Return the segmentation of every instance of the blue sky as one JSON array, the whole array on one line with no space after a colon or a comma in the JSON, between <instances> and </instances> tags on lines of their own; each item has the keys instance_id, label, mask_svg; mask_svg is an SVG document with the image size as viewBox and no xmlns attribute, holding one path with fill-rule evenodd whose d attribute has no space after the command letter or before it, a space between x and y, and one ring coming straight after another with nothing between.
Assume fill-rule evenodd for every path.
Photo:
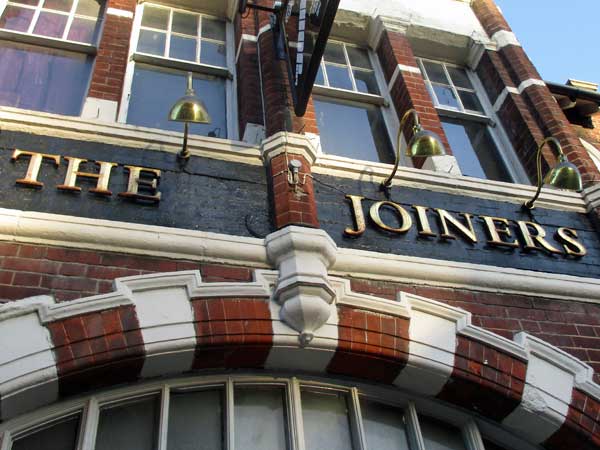
<instances>
[{"instance_id":1,"label":"blue sky","mask_svg":"<svg viewBox=\"0 0 600 450\"><path fill-rule=\"evenodd\" d=\"M544 80L563 83L569 78L573 78L600 84L600 0L496 0L509 24Z\"/></svg>"}]
</instances>

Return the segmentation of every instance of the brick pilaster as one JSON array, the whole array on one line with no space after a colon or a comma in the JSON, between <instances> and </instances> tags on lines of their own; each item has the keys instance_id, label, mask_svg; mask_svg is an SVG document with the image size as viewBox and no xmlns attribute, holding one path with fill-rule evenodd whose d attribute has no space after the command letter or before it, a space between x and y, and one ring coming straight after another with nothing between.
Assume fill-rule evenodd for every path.
<instances>
[{"instance_id":1,"label":"brick pilaster","mask_svg":"<svg viewBox=\"0 0 600 450\"><path fill-rule=\"evenodd\" d=\"M424 128L439 135L447 151L451 156L452 152L439 117L428 92L423 78L420 72L408 38L402 33L389 30L384 30L377 49L378 55L382 65L387 83L390 83L398 67L402 67L392 84L391 95L394 105L400 117L409 109L414 108L417 112ZM424 161L413 161L417 167L421 167ZM407 124L405 130L411 125Z\"/></svg>"},{"instance_id":2,"label":"brick pilaster","mask_svg":"<svg viewBox=\"0 0 600 450\"><path fill-rule=\"evenodd\" d=\"M569 160L577 166L581 173L585 187L600 180L600 174L585 149L580 142L575 131L571 126L546 86L541 84L541 77L520 45L509 40L503 43L498 52L514 86L519 87L522 96L536 121L544 136L553 136L559 140ZM510 33L511 29L495 4L492 0L473 0L472 8L488 35L493 37L497 33L502 31ZM547 165L554 165L557 159L550 151L546 151L543 155ZM529 154L535 153L536 145L523 150ZM526 157L524 163L531 175L528 162ZM537 135L537 131L529 129L532 135Z\"/></svg>"},{"instance_id":3,"label":"brick pilaster","mask_svg":"<svg viewBox=\"0 0 600 450\"><path fill-rule=\"evenodd\" d=\"M96 57L88 97L119 102L121 98L129 47L129 42L132 29L133 17L125 17L111 13L106 13L102 34L100 38L98 51ZM125 12L134 13L136 5L135 0L108 0L106 8L113 8Z\"/></svg>"}]
</instances>

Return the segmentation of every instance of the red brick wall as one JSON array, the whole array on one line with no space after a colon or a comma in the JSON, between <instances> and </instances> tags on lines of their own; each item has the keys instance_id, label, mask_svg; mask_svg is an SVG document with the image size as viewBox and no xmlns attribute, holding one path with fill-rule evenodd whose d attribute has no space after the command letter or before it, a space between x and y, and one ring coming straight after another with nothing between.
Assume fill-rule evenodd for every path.
<instances>
[{"instance_id":1,"label":"red brick wall","mask_svg":"<svg viewBox=\"0 0 600 450\"><path fill-rule=\"evenodd\" d=\"M395 300L398 292L403 291L441 301L450 305L464 309L472 313L473 324L484 328L511 339L517 332L525 331L556 346L591 365L596 373L595 380L600 382L600 305L574 301L564 301L528 296L443 288L406 284L355 279L352 283L352 290Z\"/></svg>"},{"instance_id":2,"label":"red brick wall","mask_svg":"<svg viewBox=\"0 0 600 450\"><path fill-rule=\"evenodd\" d=\"M0 243L0 300L13 300L35 295L53 295L60 301L74 299L113 291L112 281L116 278L150 273L200 269L204 281L250 281L252 276L250 270L246 268L205 264L189 261L156 258L86 250L77 250L55 247L27 245L8 243Z\"/></svg>"}]
</instances>

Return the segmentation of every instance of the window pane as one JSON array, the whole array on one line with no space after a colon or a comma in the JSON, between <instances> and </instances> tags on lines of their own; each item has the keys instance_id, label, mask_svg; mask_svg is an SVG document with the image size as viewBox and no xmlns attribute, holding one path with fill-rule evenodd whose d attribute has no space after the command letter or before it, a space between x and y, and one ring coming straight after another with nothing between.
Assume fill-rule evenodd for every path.
<instances>
[{"instance_id":1,"label":"window pane","mask_svg":"<svg viewBox=\"0 0 600 450\"><path fill-rule=\"evenodd\" d=\"M141 25L145 27L155 28L163 30L167 30L168 23L169 17L169 9L161 8L145 5Z\"/></svg>"},{"instance_id":2,"label":"window pane","mask_svg":"<svg viewBox=\"0 0 600 450\"><path fill-rule=\"evenodd\" d=\"M61 11L66 12L70 12L73 1L71 0L45 0L43 6L43 8Z\"/></svg>"},{"instance_id":3,"label":"window pane","mask_svg":"<svg viewBox=\"0 0 600 450\"><path fill-rule=\"evenodd\" d=\"M370 62L367 51L359 48L348 46L346 48L350 62L353 67L358 67L363 68L370 69L372 68Z\"/></svg>"},{"instance_id":4,"label":"window pane","mask_svg":"<svg viewBox=\"0 0 600 450\"><path fill-rule=\"evenodd\" d=\"M436 95L439 105L453 107L458 109L459 105L453 90L449 87L439 85L435 84L432 84L432 87Z\"/></svg>"},{"instance_id":5,"label":"window pane","mask_svg":"<svg viewBox=\"0 0 600 450\"><path fill-rule=\"evenodd\" d=\"M442 120L443 127L453 153L457 160L463 174L467 176L490 179L500 181L511 181L510 176L499 155L498 150L494 144L485 125L475 122L462 121L445 117Z\"/></svg>"},{"instance_id":6,"label":"window pane","mask_svg":"<svg viewBox=\"0 0 600 450\"><path fill-rule=\"evenodd\" d=\"M131 97L128 110L127 123L154 128L158 128L175 131L183 131L183 123L168 121L168 112L175 102L184 94L186 85L186 73L151 67L136 64L131 91ZM212 131L217 137L227 138L225 91L225 80L218 78L194 76L193 86L197 95L205 104L212 120L212 124L190 124L190 133L205 135Z\"/></svg>"},{"instance_id":7,"label":"window pane","mask_svg":"<svg viewBox=\"0 0 600 450\"><path fill-rule=\"evenodd\" d=\"M0 104L3 105L69 115L79 115L90 75L91 65L91 59L85 55L5 42L0 42L0 75Z\"/></svg>"},{"instance_id":8,"label":"window pane","mask_svg":"<svg viewBox=\"0 0 600 450\"><path fill-rule=\"evenodd\" d=\"M370 72L358 70L354 70L354 74L356 86L358 91L360 92L379 95L379 91L375 77L374 72Z\"/></svg>"},{"instance_id":9,"label":"window pane","mask_svg":"<svg viewBox=\"0 0 600 450\"><path fill-rule=\"evenodd\" d=\"M172 393L170 397L169 423L168 430L168 450L219 450L223 448L223 417L222 394L221 390L207 390L203 391L182 393Z\"/></svg>"},{"instance_id":10,"label":"window pane","mask_svg":"<svg viewBox=\"0 0 600 450\"><path fill-rule=\"evenodd\" d=\"M95 450L152 450L156 449L157 422L159 407L159 397L151 397L130 402L123 405L105 408L101 409L98 426Z\"/></svg>"},{"instance_id":11,"label":"window pane","mask_svg":"<svg viewBox=\"0 0 600 450\"><path fill-rule=\"evenodd\" d=\"M465 109L474 111L483 112L483 109L475 93L466 91L458 90L458 93Z\"/></svg>"},{"instance_id":12,"label":"window pane","mask_svg":"<svg viewBox=\"0 0 600 450\"><path fill-rule=\"evenodd\" d=\"M347 65L347 61L346 61L344 53L342 44L336 43L328 43L325 49L324 53L324 57L325 61L335 63Z\"/></svg>"},{"instance_id":13,"label":"window pane","mask_svg":"<svg viewBox=\"0 0 600 450\"><path fill-rule=\"evenodd\" d=\"M474 89L464 69L453 67L447 66L448 72L455 86L470 89Z\"/></svg>"},{"instance_id":14,"label":"window pane","mask_svg":"<svg viewBox=\"0 0 600 450\"><path fill-rule=\"evenodd\" d=\"M326 69L330 87L340 88L342 89L353 90L352 82L348 71L347 66L345 67L334 66L326 63Z\"/></svg>"},{"instance_id":15,"label":"window pane","mask_svg":"<svg viewBox=\"0 0 600 450\"><path fill-rule=\"evenodd\" d=\"M483 439L484 446L485 450L505 450L505 449L490 441L485 439Z\"/></svg>"},{"instance_id":16,"label":"window pane","mask_svg":"<svg viewBox=\"0 0 600 450\"><path fill-rule=\"evenodd\" d=\"M66 15L51 13L42 11L32 33L57 38L61 38L63 34L68 18Z\"/></svg>"},{"instance_id":17,"label":"window pane","mask_svg":"<svg viewBox=\"0 0 600 450\"><path fill-rule=\"evenodd\" d=\"M15 441L12 446L12 450L74 450L76 446L78 432L80 420L80 416L72 416L43 428Z\"/></svg>"},{"instance_id":18,"label":"window pane","mask_svg":"<svg viewBox=\"0 0 600 450\"><path fill-rule=\"evenodd\" d=\"M221 21L214 20L204 17L202 19L202 37L204 38L213 39L221 41L225 41L225 23Z\"/></svg>"},{"instance_id":19,"label":"window pane","mask_svg":"<svg viewBox=\"0 0 600 450\"><path fill-rule=\"evenodd\" d=\"M36 6L39 4L39 0L10 0L14 3L18 3L23 4Z\"/></svg>"},{"instance_id":20,"label":"window pane","mask_svg":"<svg viewBox=\"0 0 600 450\"><path fill-rule=\"evenodd\" d=\"M326 392L302 391L301 396L305 441L307 450L352 450L352 444L346 396L342 393Z\"/></svg>"},{"instance_id":21,"label":"window pane","mask_svg":"<svg viewBox=\"0 0 600 450\"><path fill-rule=\"evenodd\" d=\"M92 43L94 40L96 25L96 21L80 18L74 18L67 37L70 40L86 43Z\"/></svg>"},{"instance_id":22,"label":"window pane","mask_svg":"<svg viewBox=\"0 0 600 450\"><path fill-rule=\"evenodd\" d=\"M314 101L323 152L356 159L373 161L392 162L393 156L392 148L387 133L380 110L376 107L371 105L359 106L331 102L319 99Z\"/></svg>"},{"instance_id":23,"label":"window pane","mask_svg":"<svg viewBox=\"0 0 600 450\"><path fill-rule=\"evenodd\" d=\"M174 35L172 35L171 40L169 57L179 59L191 61L196 61L196 40L194 39L186 38Z\"/></svg>"},{"instance_id":24,"label":"window pane","mask_svg":"<svg viewBox=\"0 0 600 450\"><path fill-rule=\"evenodd\" d=\"M197 36L198 30L198 16L191 14L182 13L178 12L173 12L173 16L172 31L176 33L186 34L192 36Z\"/></svg>"},{"instance_id":25,"label":"window pane","mask_svg":"<svg viewBox=\"0 0 600 450\"><path fill-rule=\"evenodd\" d=\"M99 16L100 8L100 2L96 0L79 0L76 10L77 14L88 16L96 18Z\"/></svg>"},{"instance_id":26,"label":"window pane","mask_svg":"<svg viewBox=\"0 0 600 450\"><path fill-rule=\"evenodd\" d=\"M361 403L361 409L364 427L368 448L374 450L382 449L389 450L409 450L403 415L403 411L397 408L382 404L363 400Z\"/></svg>"},{"instance_id":27,"label":"window pane","mask_svg":"<svg viewBox=\"0 0 600 450\"><path fill-rule=\"evenodd\" d=\"M140 30L139 40L137 49L139 52L163 56L164 54L166 38L166 34L165 33L148 30Z\"/></svg>"},{"instance_id":28,"label":"window pane","mask_svg":"<svg viewBox=\"0 0 600 450\"><path fill-rule=\"evenodd\" d=\"M430 418L423 417L419 417L419 421L426 449L429 450L465 450L465 447L461 433L459 429Z\"/></svg>"},{"instance_id":29,"label":"window pane","mask_svg":"<svg viewBox=\"0 0 600 450\"><path fill-rule=\"evenodd\" d=\"M287 448L285 417L284 413L285 409L284 393L283 389L261 389L254 387L250 388L236 388L235 393L235 439L238 446L247 450L282 450Z\"/></svg>"},{"instance_id":30,"label":"window pane","mask_svg":"<svg viewBox=\"0 0 600 450\"><path fill-rule=\"evenodd\" d=\"M424 66L430 81L444 84L448 85L449 83L443 69L443 66L440 64L427 61L423 61L423 66Z\"/></svg>"},{"instance_id":31,"label":"window pane","mask_svg":"<svg viewBox=\"0 0 600 450\"><path fill-rule=\"evenodd\" d=\"M27 32L33 16L34 14L34 10L8 5L0 18L0 28L22 32Z\"/></svg>"},{"instance_id":32,"label":"window pane","mask_svg":"<svg viewBox=\"0 0 600 450\"><path fill-rule=\"evenodd\" d=\"M216 66L225 67L226 65L226 50L225 45L221 44L217 44L213 42L202 40L201 44L201 48L200 63L207 64Z\"/></svg>"},{"instance_id":33,"label":"window pane","mask_svg":"<svg viewBox=\"0 0 600 450\"><path fill-rule=\"evenodd\" d=\"M324 75L323 74L322 67L320 64L319 67L316 77L315 82L316 85L325 85Z\"/></svg>"}]
</instances>

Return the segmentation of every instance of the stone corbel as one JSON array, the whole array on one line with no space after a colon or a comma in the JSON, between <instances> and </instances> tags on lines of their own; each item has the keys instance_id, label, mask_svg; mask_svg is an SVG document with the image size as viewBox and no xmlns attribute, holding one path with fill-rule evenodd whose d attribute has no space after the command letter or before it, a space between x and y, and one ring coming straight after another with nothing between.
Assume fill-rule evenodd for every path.
<instances>
[{"instance_id":1,"label":"stone corbel","mask_svg":"<svg viewBox=\"0 0 600 450\"><path fill-rule=\"evenodd\" d=\"M269 261L279 269L279 277L273 293L275 301L281 305L280 317L285 323L300 333L299 337L301 345L307 345L313 338L315 332L327 322L331 312L331 306L335 299L335 291L329 282L327 273L328 269L335 261L337 250L337 246L328 234L322 230L293 226L289 226L267 236L265 240Z\"/></svg>"}]
</instances>

